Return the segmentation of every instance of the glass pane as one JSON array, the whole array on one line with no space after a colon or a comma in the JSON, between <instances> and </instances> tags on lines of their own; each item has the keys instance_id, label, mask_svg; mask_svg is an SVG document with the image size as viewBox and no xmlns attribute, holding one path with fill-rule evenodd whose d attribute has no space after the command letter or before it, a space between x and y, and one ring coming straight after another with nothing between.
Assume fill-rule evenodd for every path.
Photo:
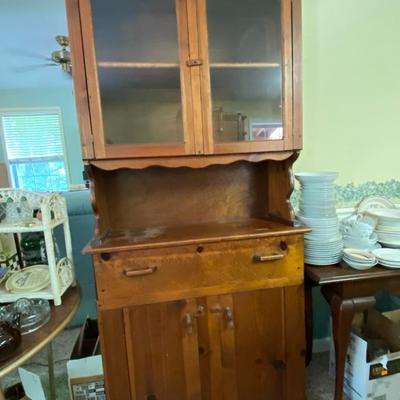
<instances>
[{"instance_id":1,"label":"glass pane","mask_svg":"<svg viewBox=\"0 0 400 400\"><path fill-rule=\"evenodd\" d=\"M282 115L282 80L281 57L281 4L280 0L208 0L207 8L210 66L214 137L216 142L279 140L283 138Z\"/></svg>"},{"instance_id":2,"label":"glass pane","mask_svg":"<svg viewBox=\"0 0 400 400\"><path fill-rule=\"evenodd\" d=\"M183 143L183 136L179 59L175 0L118 0L111 2L107 0L92 0L93 24L105 137L106 144Z\"/></svg>"}]
</instances>

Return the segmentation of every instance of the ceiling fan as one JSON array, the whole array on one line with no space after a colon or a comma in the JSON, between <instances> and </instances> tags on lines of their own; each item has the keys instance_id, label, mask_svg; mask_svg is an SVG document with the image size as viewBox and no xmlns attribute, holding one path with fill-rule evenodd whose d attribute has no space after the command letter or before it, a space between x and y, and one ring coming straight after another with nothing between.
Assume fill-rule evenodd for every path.
<instances>
[{"instance_id":1,"label":"ceiling fan","mask_svg":"<svg viewBox=\"0 0 400 400\"><path fill-rule=\"evenodd\" d=\"M68 73L71 73L72 69L71 61L70 52L67 48L69 45L69 39L67 36L59 35L55 37L57 43L61 46L61 50L56 50L51 53L51 60L52 60L57 64L61 66L62 70Z\"/></svg>"},{"instance_id":2,"label":"ceiling fan","mask_svg":"<svg viewBox=\"0 0 400 400\"><path fill-rule=\"evenodd\" d=\"M61 46L61 49L56 50L51 53L50 57L45 57L36 54L18 51L13 51L14 54L19 55L37 58L48 61L48 63L40 64L27 65L15 68L16 71L24 72L38 69L43 67L52 66L61 66L62 70L70 74L71 74L72 70L71 57L69 49L68 51L69 43L69 38L63 35L59 35L55 37L56 42Z\"/></svg>"}]
</instances>

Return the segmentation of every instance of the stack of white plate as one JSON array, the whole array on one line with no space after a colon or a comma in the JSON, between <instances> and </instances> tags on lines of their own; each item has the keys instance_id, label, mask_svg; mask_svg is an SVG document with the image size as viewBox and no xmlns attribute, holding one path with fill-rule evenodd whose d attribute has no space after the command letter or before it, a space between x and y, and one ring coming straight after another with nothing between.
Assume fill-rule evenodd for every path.
<instances>
[{"instance_id":1,"label":"stack of white plate","mask_svg":"<svg viewBox=\"0 0 400 400\"><path fill-rule=\"evenodd\" d=\"M390 209L382 209L368 210L366 213L371 216L377 220L377 225L375 231L378 236L378 240L384 247L395 248L400 248L400 209L396 208Z\"/></svg>"},{"instance_id":2,"label":"stack of white plate","mask_svg":"<svg viewBox=\"0 0 400 400\"><path fill-rule=\"evenodd\" d=\"M336 214L334 182L337 176L337 172L319 172L317 173L299 173L295 174L296 179L300 182L301 188L301 192L298 215L298 220L305 225L312 228L312 232L305 234L305 262L314 265L330 265L338 263L341 259L342 255L343 243L342 237L339 231L339 222Z\"/></svg>"},{"instance_id":3,"label":"stack of white plate","mask_svg":"<svg viewBox=\"0 0 400 400\"><path fill-rule=\"evenodd\" d=\"M373 253L376 257L380 265L390 268L399 269L400 267L400 250L396 249L384 248L380 249L377 249L373 251Z\"/></svg>"},{"instance_id":4,"label":"stack of white plate","mask_svg":"<svg viewBox=\"0 0 400 400\"><path fill-rule=\"evenodd\" d=\"M351 267L358 270L366 270L371 268L378 263L377 259L374 254L367 251L358 250L358 249L347 248L343 250L343 260Z\"/></svg>"}]
</instances>

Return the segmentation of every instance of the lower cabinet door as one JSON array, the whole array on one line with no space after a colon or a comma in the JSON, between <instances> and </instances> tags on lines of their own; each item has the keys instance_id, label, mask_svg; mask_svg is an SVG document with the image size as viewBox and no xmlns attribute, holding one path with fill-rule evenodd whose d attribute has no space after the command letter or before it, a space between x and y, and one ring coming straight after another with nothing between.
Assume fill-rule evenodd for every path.
<instances>
[{"instance_id":1,"label":"lower cabinet door","mask_svg":"<svg viewBox=\"0 0 400 400\"><path fill-rule=\"evenodd\" d=\"M149 400L200 400L201 396L198 347L197 320L204 317L204 310L198 305L195 299L178 301L147 305L135 306L123 309L131 396L132 399Z\"/></svg>"},{"instance_id":2,"label":"lower cabinet door","mask_svg":"<svg viewBox=\"0 0 400 400\"><path fill-rule=\"evenodd\" d=\"M303 286L259 290L154 304L134 306L116 310L100 312L101 339L106 383L107 400L301 400L305 399L304 392L305 343Z\"/></svg>"},{"instance_id":3,"label":"lower cabinet door","mask_svg":"<svg viewBox=\"0 0 400 400\"><path fill-rule=\"evenodd\" d=\"M198 330L202 395L202 400L267 400L300 400L304 398L304 308L302 287L296 288L279 288L208 297L202 300L207 311L207 319L199 320Z\"/></svg>"}]
</instances>

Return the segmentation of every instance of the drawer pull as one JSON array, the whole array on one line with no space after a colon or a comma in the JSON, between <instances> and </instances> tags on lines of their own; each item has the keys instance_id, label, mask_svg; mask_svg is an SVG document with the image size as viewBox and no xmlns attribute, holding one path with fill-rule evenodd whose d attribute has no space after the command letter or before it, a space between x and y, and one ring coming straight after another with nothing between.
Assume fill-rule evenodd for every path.
<instances>
[{"instance_id":1,"label":"drawer pull","mask_svg":"<svg viewBox=\"0 0 400 400\"><path fill-rule=\"evenodd\" d=\"M151 274L157 271L157 266L152 266L154 267L151 267L143 269L124 269L123 272L125 276L129 277L142 276Z\"/></svg>"},{"instance_id":2,"label":"drawer pull","mask_svg":"<svg viewBox=\"0 0 400 400\"><path fill-rule=\"evenodd\" d=\"M285 256L285 254L281 253L277 254L269 255L256 255L253 257L254 261L259 262L265 262L279 260L284 258Z\"/></svg>"}]
</instances>

